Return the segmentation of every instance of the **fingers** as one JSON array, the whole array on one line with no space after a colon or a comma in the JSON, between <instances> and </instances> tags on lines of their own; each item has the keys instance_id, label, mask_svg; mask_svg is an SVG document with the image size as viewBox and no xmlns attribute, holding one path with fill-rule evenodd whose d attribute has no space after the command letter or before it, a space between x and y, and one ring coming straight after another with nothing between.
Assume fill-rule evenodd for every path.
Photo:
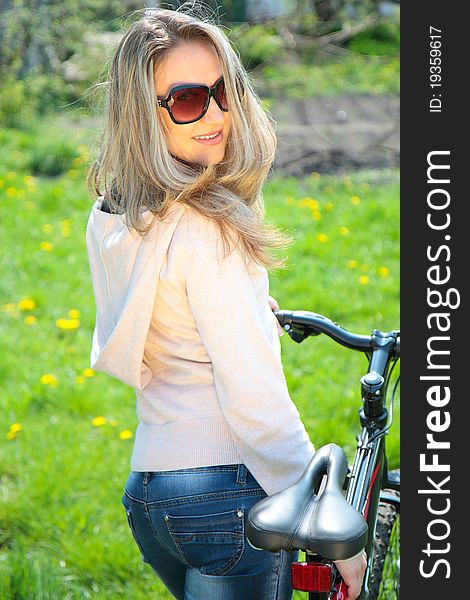
<instances>
[{"instance_id":1,"label":"fingers","mask_svg":"<svg viewBox=\"0 0 470 600\"><path fill-rule=\"evenodd\" d=\"M268 296L268 303L272 311L279 310L279 305L277 302L272 296ZM277 329L279 336L280 336L284 335L284 331L277 320L276 318L276 323Z\"/></svg>"},{"instance_id":2,"label":"fingers","mask_svg":"<svg viewBox=\"0 0 470 600\"><path fill-rule=\"evenodd\" d=\"M347 600L356 600L360 594L362 586L363 579L367 564L366 554L364 551L360 554L359 554L353 558L345 561L338 561L335 563L348 589L348 595Z\"/></svg>"},{"instance_id":3,"label":"fingers","mask_svg":"<svg viewBox=\"0 0 470 600\"><path fill-rule=\"evenodd\" d=\"M356 600L359 596L361 591L362 585L362 578L360 582L355 582L350 586L348 588L348 593L347 600Z\"/></svg>"},{"instance_id":4,"label":"fingers","mask_svg":"<svg viewBox=\"0 0 470 600\"><path fill-rule=\"evenodd\" d=\"M268 302L272 310L279 310L279 305L277 301L271 296L268 296Z\"/></svg>"}]
</instances>

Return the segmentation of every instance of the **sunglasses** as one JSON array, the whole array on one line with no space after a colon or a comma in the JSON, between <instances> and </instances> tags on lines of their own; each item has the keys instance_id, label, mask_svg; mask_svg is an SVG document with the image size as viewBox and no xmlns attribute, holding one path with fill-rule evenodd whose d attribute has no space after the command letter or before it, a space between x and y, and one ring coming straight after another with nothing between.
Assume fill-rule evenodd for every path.
<instances>
[{"instance_id":1,"label":"sunglasses","mask_svg":"<svg viewBox=\"0 0 470 600\"><path fill-rule=\"evenodd\" d=\"M158 106L166 108L172 120L175 124L188 124L199 120L207 113L212 96L221 110L228 113L228 108L223 77L222 77L211 87L198 84L188 84L176 86L171 89L166 99L158 98Z\"/></svg>"}]
</instances>

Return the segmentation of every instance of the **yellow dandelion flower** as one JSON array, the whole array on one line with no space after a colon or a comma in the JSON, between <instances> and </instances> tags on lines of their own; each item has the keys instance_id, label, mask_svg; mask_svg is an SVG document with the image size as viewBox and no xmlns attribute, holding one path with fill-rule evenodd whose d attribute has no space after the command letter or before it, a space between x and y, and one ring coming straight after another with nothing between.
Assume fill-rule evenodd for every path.
<instances>
[{"instance_id":1,"label":"yellow dandelion flower","mask_svg":"<svg viewBox=\"0 0 470 600\"><path fill-rule=\"evenodd\" d=\"M20 423L15 423L10 426L10 431L14 433L16 433L22 430L23 427L22 426Z\"/></svg>"},{"instance_id":2,"label":"yellow dandelion flower","mask_svg":"<svg viewBox=\"0 0 470 600\"><path fill-rule=\"evenodd\" d=\"M339 226L339 231L340 235L344 236L348 236L350 234L350 230L345 226L341 226L340 228Z\"/></svg>"},{"instance_id":3,"label":"yellow dandelion flower","mask_svg":"<svg viewBox=\"0 0 470 600\"><path fill-rule=\"evenodd\" d=\"M361 275L359 278L359 283L362 285L367 285L369 282L369 277L366 275Z\"/></svg>"},{"instance_id":4,"label":"yellow dandelion flower","mask_svg":"<svg viewBox=\"0 0 470 600\"><path fill-rule=\"evenodd\" d=\"M328 242L328 237L327 235L323 233L319 233L317 236L317 241L321 243L325 243Z\"/></svg>"},{"instance_id":5,"label":"yellow dandelion flower","mask_svg":"<svg viewBox=\"0 0 470 600\"><path fill-rule=\"evenodd\" d=\"M352 259L347 262L347 267L351 269L353 269L357 267L358 266L358 262L356 260Z\"/></svg>"},{"instance_id":6,"label":"yellow dandelion flower","mask_svg":"<svg viewBox=\"0 0 470 600\"><path fill-rule=\"evenodd\" d=\"M101 426L107 423L107 418L103 416L98 416L94 418L93 418L91 422L93 426L98 427L96 426Z\"/></svg>"},{"instance_id":7,"label":"yellow dandelion flower","mask_svg":"<svg viewBox=\"0 0 470 600\"><path fill-rule=\"evenodd\" d=\"M79 319L80 317L80 311L77 309L70 309L68 312L69 317L73 319Z\"/></svg>"},{"instance_id":8,"label":"yellow dandelion flower","mask_svg":"<svg viewBox=\"0 0 470 600\"><path fill-rule=\"evenodd\" d=\"M36 208L36 204L33 202L28 200L26 201L25 201L23 205L25 209L30 210L32 210Z\"/></svg>"},{"instance_id":9,"label":"yellow dandelion flower","mask_svg":"<svg viewBox=\"0 0 470 600\"><path fill-rule=\"evenodd\" d=\"M24 182L27 186L32 187L36 185L36 182L34 177L30 175L26 176L23 179Z\"/></svg>"},{"instance_id":10,"label":"yellow dandelion flower","mask_svg":"<svg viewBox=\"0 0 470 600\"><path fill-rule=\"evenodd\" d=\"M317 220L315 221L321 220L321 213L317 210L313 210L312 212L312 216L313 220Z\"/></svg>"},{"instance_id":11,"label":"yellow dandelion flower","mask_svg":"<svg viewBox=\"0 0 470 600\"><path fill-rule=\"evenodd\" d=\"M32 326L36 324L37 323L37 319L36 316L32 315L27 315L24 320L25 324Z\"/></svg>"},{"instance_id":12,"label":"yellow dandelion flower","mask_svg":"<svg viewBox=\"0 0 470 600\"><path fill-rule=\"evenodd\" d=\"M66 349L67 354L74 354L76 352L76 348L73 346L68 346Z\"/></svg>"},{"instance_id":13,"label":"yellow dandelion flower","mask_svg":"<svg viewBox=\"0 0 470 600\"><path fill-rule=\"evenodd\" d=\"M6 435L7 439L12 440L16 438L16 433L15 433L11 431L9 431Z\"/></svg>"},{"instance_id":14,"label":"yellow dandelion flower","mask_svg":"<svg viewBox=\"0 0 470 600\"><path fill-rule=\"evenodd\" d=\"M47 252L51 252L53 250L54 246L51 242L47 241L44 241L40 243L40 249Z\"/></svg>"},{"instance_id":15,"label":"yellow dandelion flower","mask_svg":"<svg viewBox=\"0 0 470 600\"><path fill-rule=\"evenodd\" d=\"M61 228L61 233L63 237L69 237L71 234L71 229L69 226L65 226Z\"/></svg>"},{"instance_id":16,"label":"yellow dandelion flower","mask_svg":"<svg viewBox=\"0 0 470 600\"><path fill-rule=\"evenodd\" d=\"M0 178L0 188L3 188L4 186L4 180Z\"/></svg>"},{"instance_id":17,"label":"yellow dandelion flower","mask_svg":"<svg viewBox=\"0 0 470 600\"><path fill-rule=\"evenodd\" d=\"M311 198L309 200L309 207L313 210L318 210L319 208L319 204L318 200Z\"/></svg>"},{"instance_id":18,"label":"yellow dandelion flower","mask_svg":"<svg viewBox=\"0 0 470 600\"><path fill-rule=\"evenodd\" d=\"M327 212L331 212L333 210L334 206L332 202L328 201L329 202L326 202L324 206L324 210Z\"/></svg>"},{"instance_id":19,"label":"yellow dandelion flower","mask_svg":"<svg viewBox=\"0 0 470 600\"><path fill-rule=\"evenodd\" d=\"M378 268L378 274L382 277L388 277L390 274L390 272L388 268L384 266L382 266Z\"/></svg>"},{"instance_id":20,"label":"yellow dandelion flower","mask_svg":"<svg viewBox=\"0 0 470 600\"><path fill-rule=\"evenodd\" d=\"M18 307L20 311L33 310L36 306L36 304L33 299L29 298L22 298L18 303Z\"/></svg>"},{"instance_id":21,"label":"yellow dandelion flower","mask_svg":"<svg viewBox=\"0 0 470 600\"><path fill-rule=\"evenodd\" d=\"M75 382L80 385L85 383L85 378L81 375L77 375L75 378Z\"/></svg>"},{"instance_id":22,"label":"yellow dandelion flower","mask_svg":"<svg viewBox=\"0 0 470 600\"><path fill-rule=\"evenodd\" d=\"M14 172L11 171L6 174L6 179L10 181L16 178L17 174Z\"/></svg>"},{"instance_id":23,"label":"yellow dandelion flower","mask_svg":"<svg viewBox=\"0 0 470 600\"><path fill-rule=\"evenodd\" d=\"M50 224L44 224L42 227L43 234L44 233L48 234L52 233L53 229L53 226Z\"/></svg>"},{"instance_id":24,"label":"yellow dandelion flower","mask_svg":"<svg viewBox=\"0 0 470 600\"><path fill-rule=\"evenodd\" d=\"M132 433L130 430L122 430L119 435L120 439L124 440L129 439L131 438L133 434Z\"/></svg>"},{"instance_id":25,"label":"yellow dandelion flower","mask_svg":"<svg viewBox=\"0 0 470 600\"><path fill-rule=\"evenodd\" d=\"M109 423L112 427L114 427L118 426L118 421L114 419L112 420L110 420Z\"/></svg>"},{"instance_id":26,"label":"yellow dandelion flower","mask_svg":"<svg viewBox=\"0 0 470 600\"><path fill-rule=\"evenodd\" d=\"M315 171L311 173L311 177L314 179L319 179L321 175L320 174L320 173Z\"/></svg>"},{"instance_id":27,"label":"yellow dandelion flower","mask_svg":"<svg viewBox=\"0 0 470 600\"><path fill-rule=\"evenodd\" d=\"M17 192L16 188L12 187L8 187L10 188L7 188L6 193L8 197L13 197L15 196Z\"/></svg>"},{"instance_id":28,"label":"yellow dandelion flower","mask_svg":"<svg viewBox=\"0 0 470 600\"><path fill-rule=\"evenodd\" d=\"M58 380L53 374L47 373L46 374L42 375L40 379L40 383L44 385L48 385L52 387L57 387L58 383Z\"/></svg>"},{"instance_id":29,"label":"yellow dandelion flower","mask_svg":"<svg viewBox=\"0 0 470 600\"><path fill-rule=\"evenodd\" d=\"M361 264L360 271L364 273L369 271L369 265L367 264L363 264L362 266Z\"/></svg>"},{"instance_id":30,"label":"yellow dandelion flower","mask_svg":"<svg viewBox=\"0 0 470 600\"><path fill-rule=\"evenodd\" d=\"M18 198L24 198L25 194L26 193L24 189L19 189L17 193Z\"/></svg>"},{"instance_id":31,"label":"yellow dandelion flower","mask_svg":"<svg viewBox=\"0 0 470 600\"><path fill-rule=\"evenodd\" d=\"M74 167L79 167L82 163L83 160L82 157L75 157L77 158L73 159L72 164Z\"/></svg>"},{"instance_id":32,"label":"yellow dandelion flower","mask_svg":"<svg viewBox=\"0 0 470 600\"><path fill-rule=\"evenodd\" d=\"M95 371L93 369L89 368L86 368L82 371L82 375L86 378L90 378L94 376L95 375Z\"/></svg>"},{"instance_id":33,"label":"yellow dandelion flower","mask_svg":"<svg viewBox=\"0 0 470 600\"><path fill-rule=\"evenodd\" d=\"M67 173L70 178L75 178L77 176L78 172L76 169L72 169L67 172L69 173Z\"/></svg>"},{"instance_id":34,"label":"yellow dandelion flower","mask_svg":"<svg viewBox=\"0 0 470 600\"><path fill-rule=\"evenodd\" d=\"M319 202L315 199L308 197L304 198L303 198L298 201L298 205L301 207L308 207L313 210L318 210L319 206Z\"/></svg>"},{"instance_id":35,"label":"yellow dandelion flower","mask_svg":"<svg viewBox=\"0 0 470 600\"><path fill-rule=\"evenodd\" d=\"M64 330L74 330L79 328L80 324L80 323L79 319L70 319L60 318L58 319L57 319L55 324L59 329Z\"/></svg>"},{"instance_id":36,"label":"yellow dandelion flower","mask_svg":"<svg viewBox=\"0 0 470 600\"><path fill-rule=\"evenodd\" d=\"M360 204L361 200L359 196L354 195L354 196L351 197L351 203L356 206Z\"/></svg>"},{"instance_id":37,"label":"yellow dandelion flower","mask_svg":"<svg viewBox=\"0 0 470 600\"><path fill-rule=\"evenodd\" d=\"M61 228L66 227L70 227L72 223L72 219L66 219L59 221L59 225Z\"/></svg>"},{"instance_id":38,"label":"yellow dandelion flower","mask_svg":"<svg viewBox=\"0 0 470 600\"><path fill-rule=\"evenodd\" d=\"M17 305L16 305L13 303L9 303L2 305L2 310L6 313L11 315L12 316L17 316Z\"/></svg>"}]
</instances>

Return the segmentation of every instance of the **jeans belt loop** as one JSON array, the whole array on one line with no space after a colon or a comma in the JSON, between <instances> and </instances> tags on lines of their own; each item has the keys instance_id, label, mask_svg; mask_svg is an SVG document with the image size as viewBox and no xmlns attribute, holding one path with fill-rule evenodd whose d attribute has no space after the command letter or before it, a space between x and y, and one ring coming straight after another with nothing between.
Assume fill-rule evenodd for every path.
<instances>
[{"instance_id":1,"label":"jeans belt loop","mask_svg":"<svg viewBox=\"0 0 470 600\"><path fill-rule=\"evenodd\" d=\"M239 484L246 484L247 474L247 467L243 464L239 464L238 466L237 475L237 479L236 483Z\"/></svg>"},{"instance_id":2,"label":"jeans belt loop","mask_svg":"<svg viewBox=\"0 0 470 600\"><path fill-rule=\"evenodd\" d=\"M148 502L148 484L152 476L152 472L144 472L143 479L143 498L144 502Z\"/></svg>"}]
</instances>

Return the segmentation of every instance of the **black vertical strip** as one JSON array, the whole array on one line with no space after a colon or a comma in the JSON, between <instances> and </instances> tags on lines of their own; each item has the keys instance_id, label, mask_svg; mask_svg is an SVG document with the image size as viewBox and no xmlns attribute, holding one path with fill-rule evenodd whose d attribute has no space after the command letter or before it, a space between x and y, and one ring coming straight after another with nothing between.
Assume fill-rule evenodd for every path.
<instances>
[{"instance_id":1,"label":"black vertical strip","mask_svg":"<svg viewBox=\"0 0 470 600\"><path fill-rule=\"evenodd\" d=\"M403 332L401 412L402 458L401 598L443 599L468 595L467 572L462 568L470 528L468 524L467 460L468 454L467 412L470 399L467 382L470 329L468 323L469 231L467 175L470 169L467 138L470 131L468 103L465 94L468 68L465 47L467 22L456 4L429 0L425 3L407 2L401 4L402 58L401 89L401 207L402 328Z\"/></svg>"}]
</instances>

